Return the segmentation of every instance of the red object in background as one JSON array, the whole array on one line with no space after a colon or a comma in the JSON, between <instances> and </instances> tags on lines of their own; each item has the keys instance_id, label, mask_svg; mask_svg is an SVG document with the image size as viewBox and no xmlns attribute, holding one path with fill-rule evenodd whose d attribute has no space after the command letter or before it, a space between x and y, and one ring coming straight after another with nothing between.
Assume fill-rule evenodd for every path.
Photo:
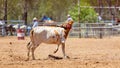
<instances>
[{"instance_id":1,"label":"red object in background","mask_svg":"<svg viewBox=\"0 0 120 68\"><path fill-rule=\"evenodd\" d=\"M24 40L24 38L25 34L23 29L18 29L17 32L17 36L18 40Z\"/></svg>"},{"instance_id":2,"label":"red object in background","mask_svg":"<svg viewBox=\"0 0 120 68\"><path fill-rule=\"evenodd\" d=\"M120 19L117 19L117 22L120 23Z\"/></svg>"}]
</instances>

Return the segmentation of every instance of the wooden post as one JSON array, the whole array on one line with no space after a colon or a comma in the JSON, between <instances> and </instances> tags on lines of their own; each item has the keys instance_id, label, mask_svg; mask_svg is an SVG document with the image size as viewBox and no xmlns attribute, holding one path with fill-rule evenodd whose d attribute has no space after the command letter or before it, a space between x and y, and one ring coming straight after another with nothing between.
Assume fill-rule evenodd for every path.
<instances>
[{"instance_id":1,"label":"wooden post","mask_svg":"<svg viewBox=\"0 0 120 68\"><path fill-rule=\"evenodd\" d=\"M78 17L79 29L79 38L81 38L81 31L80 26L81 28L80 21L80 0L78 0Z\"/></svg>"},{"instance_id":2,"label":"wooden post","mask_svg":"<svg viewBox=\"0 0 120 68\"><path fill-rule=\"evenodd\" d=\"M100 39L104 38L103 37L103 31L101 27L104 25L100 24L99 23L100 31Z\"/></svg>"}]
</instances>

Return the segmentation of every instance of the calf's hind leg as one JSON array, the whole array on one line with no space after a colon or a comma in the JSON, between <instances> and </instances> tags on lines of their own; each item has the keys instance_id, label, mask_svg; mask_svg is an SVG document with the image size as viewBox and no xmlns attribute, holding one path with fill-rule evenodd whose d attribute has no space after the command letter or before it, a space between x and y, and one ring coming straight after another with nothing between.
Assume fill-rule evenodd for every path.
<instances>
[{"instance_id":1,"label":"calf's hind leg","mask_svg":"<svg viewBox=\"0 0 120 68\"><path fill-rule=\"evenodd\" d=\"M32 42L29 42L27 45L28 52L27 55L28 56L27 60L29 60L30 55L30 51L32 44Z\"/></svg>"},{"instance_id":2,"label":"calf's hind leg","mask_svg":"<svg viewBox=\"0 0 120 68\"><path fill-rule=\"evenodd\" d=\"M56 50L53 52L56 53L58 51L60 44L58 44Z\"/></svg>"},{"instance_id":3,"label":"calf's hind leg","mask_svg":"<svg viewBox=\"0 0 120 68\"><path fill-rule=\"evenodd\" d=\"M32 59L35 60L34 52L35 50L39 45L38 43L37 45L33 45L31 48L32 55Z\"/></svg>"}]
</instances>

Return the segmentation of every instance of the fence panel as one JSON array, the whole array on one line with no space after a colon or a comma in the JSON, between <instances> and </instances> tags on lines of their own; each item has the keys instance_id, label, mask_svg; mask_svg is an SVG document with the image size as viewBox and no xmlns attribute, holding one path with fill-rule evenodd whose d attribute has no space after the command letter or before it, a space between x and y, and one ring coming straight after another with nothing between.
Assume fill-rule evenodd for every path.
<instances>
[{"instance_id":1,"label":"fence panel","mask_svg":"<svg viewBox=\"0 0 120 68\"><path fill-rule=\"evenodd\" d=\"M0 35L2 35L2 25L0 25Z\"/></svg>"},{"instance_id":2,"label":"fence panel","mask_svg":"<svg viewBox=\"0 0 120 68\"><path fill-rule=\"evenodd\" d=\"M109 36L107 37L111 36L115 36L120 35L120 25L113 25L110 23L82 23L80 24L77 23L73 24L73 27L71 31L70 32L69 38L70 37L79 37L79 36L83 38L92 38L90 37L101 38L105 37ZM79 24L80 26L81 27L78 26Z\"/></svg>"}]
</instances>

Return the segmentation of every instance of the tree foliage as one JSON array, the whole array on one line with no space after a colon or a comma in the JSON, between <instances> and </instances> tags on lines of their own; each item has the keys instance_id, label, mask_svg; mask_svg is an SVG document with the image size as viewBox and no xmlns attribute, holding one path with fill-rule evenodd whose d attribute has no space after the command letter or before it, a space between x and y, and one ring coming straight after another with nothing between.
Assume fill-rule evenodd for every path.
<instances>
[{"instance_id":1,"label":"tree foliage","mask_svg":"<svg viewBox=\"0 0 120 68\"><path fill-rule=\"evenodd\" d=\"M90 6L89 4L83 1L81 3L80 6L79 6L77 5L76 4L74 8L73 6L73 10L72 8L69 12L75 21L78 21L78 8L80 8L80 22L95 22L97 17L95 10L92 8L87 8L79 7L81 6L85 6L83 5Z\"/></svg>"},{"instance_id":2,"label":"tree foliage","mask_svg":"<svg viewBox=\"0 0 120 68\"><path fill-rule=\"evenodd\" d=\"M78 5L77 7L78 0L8 0L8 10L7 8L8 12L7 14L8 16L8 20L16 20L20 19L21 20L23 19L25 6L25 4L26 6L25 1L27 1L27 7L28 17L27 15L28 23L30 23L31 22L33 17L38 17L39 19L44 15L51 17L56 21L65 21L66 19L67 14L70 13L75 21L78 21ZM96 15L95 14L99 12L99 9L83 8L81 8L80 14L81 20L80 18L81 22L89 21L87 22L94 22L95 20ZM79 0L81 1L80 5L81 3L81 6L99 6L99 1L101 1L102 5L100 6L110 6L108 3L108 1L111 2L111 6L116 6L120 6L120 1L118 0ZM0 0L0 18L3 18L4 16L4 0ZM105 15L106 12L106 15L108 11L104 12L104 11L103 9L101 14ZM120 13L116 13L116 15L118 14ZM116 11L118 11L117 9Z\"/></svg>"}]
</instances>

